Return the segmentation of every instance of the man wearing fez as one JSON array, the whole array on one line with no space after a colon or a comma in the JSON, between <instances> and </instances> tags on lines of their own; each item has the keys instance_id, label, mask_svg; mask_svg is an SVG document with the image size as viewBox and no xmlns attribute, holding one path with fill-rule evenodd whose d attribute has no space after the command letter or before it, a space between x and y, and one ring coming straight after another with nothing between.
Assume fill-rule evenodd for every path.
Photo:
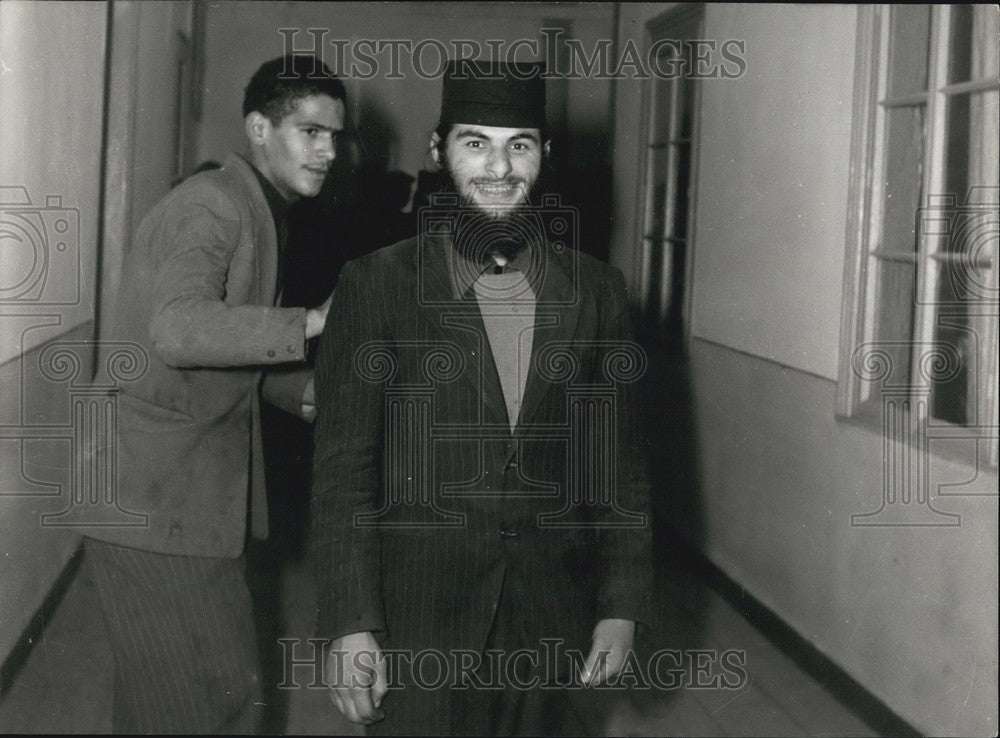
<instances>
[{"instance_id":1,"label":"man wearing fez","mask_svg":"<svg viewBox=\"0 0 1000 738\"><path fill-rule=\"evenodd\" d=\"M645 622L650 568L649 491L636 428L632 379L621 376L644 362L631 338L624 281L619 271L572 249L574 215L538 188L549 145L545 135L544 84L540 66L450 62L445 76L440 125L431 140L432 155L450 178L450 190L421 213L421 234L346 264L340 278L316 362L317 419L312 522L319 591L318 637L331 639L325 675L333 700L346 716L377 734L555 734L600 728L580 723L574 699L618 674L632 645L637 622Z\"/></svg>"},{"instance_id":2,"label":"man wearing fez","mask_svg":"<svg viewBox=\"0 0 1000 738\"><path fill-rule=\"evenodd\" d=\"M250 157L232 153L220 168L196 174L176 186L145 215L125 257L110 338L142 346L149 364L143 374L119 393L116 446L119 504L144 520L143 525L87 529L85 564L96 587L113 646L115 669L112 728L122 733L167 733L250 732L258 729L262 704L257 645L243 553L248 530L258 539L268 535L260 429L260 398L308 418L313 412L311 371L304 368L306 341L322 332L330 302L313 309L275 307L281 288L286 211L294 199L318 195L335 155L335 139L345 123L345 86L311 56L277 58L259 67L244 93L243 112Z\"/></svg>"}]
</instances>

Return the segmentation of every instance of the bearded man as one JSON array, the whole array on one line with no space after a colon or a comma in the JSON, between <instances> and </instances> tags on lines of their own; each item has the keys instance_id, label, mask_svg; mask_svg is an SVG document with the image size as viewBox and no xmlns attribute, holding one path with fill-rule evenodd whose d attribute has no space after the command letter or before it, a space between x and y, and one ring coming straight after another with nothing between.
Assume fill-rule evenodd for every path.
<instances>
[{"instance_id":1,"label":"bearded man","mask_svg":"<svg viewBox=\"0 0 1000 738\"><path fill-rule=\"evenodd\" d=\"M544 82L541 66L459 61L448 63L440 123L431 140L432 154L450 177L451 187L420 214L421 234L347 264L341 275L316 362L317 413L312 522L319 595L318 637L331 640L326 676L334 702L347 717L375 734L560 734L599 729L582 722L572 704L586 689L615 678L630 652L637 622L646 621L650 565L649 491L634 412L634 382L644 364L640 349L632 342L623 277L618 271L572 248L575 214L538 187L549 145L544 134Z\"/></svg>"}]
</instances>

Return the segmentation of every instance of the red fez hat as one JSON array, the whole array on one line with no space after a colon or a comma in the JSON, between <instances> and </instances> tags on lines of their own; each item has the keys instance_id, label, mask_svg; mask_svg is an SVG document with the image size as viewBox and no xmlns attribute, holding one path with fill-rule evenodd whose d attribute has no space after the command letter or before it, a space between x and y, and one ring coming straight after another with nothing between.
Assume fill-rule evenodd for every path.
<instances>
[{"instance_id":1,"label":"red fez hat","mask_svg":"<svg viewBox=\"0 0 1000 738\"><path fill-rule=\"evenodd\" d=\"M465 59L449 60L443 81L443 96L440 122L523 128L545 128L545 97L544 64L539 62L519 63L489 62Z\"/></svg>"}]
</instances>

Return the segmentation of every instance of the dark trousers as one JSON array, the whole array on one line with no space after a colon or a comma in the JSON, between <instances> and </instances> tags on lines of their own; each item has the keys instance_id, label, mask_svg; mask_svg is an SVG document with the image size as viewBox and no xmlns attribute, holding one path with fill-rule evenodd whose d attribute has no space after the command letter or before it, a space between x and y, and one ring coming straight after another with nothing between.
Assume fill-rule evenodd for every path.
<instances>
[{"instance_id":1,"label":"dark trousers","mask_svg":"<svg viewBox=\"0 0 1000 738\"><path fill-rule=\"evenodd\" d=\"M95 583L114 652L115 670L112 726L115 733L253 733L259 728L262 707L259 662L251 601L245 579L245 560L164 555L85 539L84 569Z\"/></svg>"},{"instance_id":2,"label":"dark trousers","mask_svg":"<svg viewBox=\"0 0 1000 738\"><path fill-rule=\"evenodd\" d=\"M455 689L457 672L452 655L443 650L450 673L446 684L438 685L440 660L427 658L416 678L412 668L400 668L395 676L401 688L391 690L382 704L387 716L383 721L366 727L366 735L529 736L594 735L597 727L589 723L580 707L581 700L587 700L594 693L555 685L567 675L548 675L542 656L533 661L524 655L533 650L540 653L540 643L530 643L524 628L522 614L515 597L504 588L485 649L500 653L498 662L483 658L481 667L477 672L480 686ZM520 650L523 657L514 656Z\"/></svg>"}]
</instances>

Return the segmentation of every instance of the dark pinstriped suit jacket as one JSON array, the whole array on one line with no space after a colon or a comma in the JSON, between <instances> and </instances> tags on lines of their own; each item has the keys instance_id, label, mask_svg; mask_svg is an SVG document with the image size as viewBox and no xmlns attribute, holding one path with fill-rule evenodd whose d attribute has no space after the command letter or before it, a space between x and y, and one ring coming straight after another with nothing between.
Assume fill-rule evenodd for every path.
<instances>
[{"instance_id":1,"label":"dark pinstriped suit jacket","mask_svg":"<svg viewBox=\"0 0 1000 738\"><path fill-rule=\"evenodd\" d=\"M539 279L532 359L518 425L511 434L500 383L475 297L454 298L448 272L449 236L424 234L348 263L341 274L316 361L317 411L312 543L318 571L320 638L370 630L388 647L417 650L431 647L482 650L500 597L513 597L525 618L527 636L536 647L540 638L557 638L585 651L597 619L615 617L645 621L650 570L649 488L637 428L633 382L608 380L630 374L639 358L631 339L624 282L619 271L577 252L544 246L536 252Z\"/></svg>"}]
</instances>

